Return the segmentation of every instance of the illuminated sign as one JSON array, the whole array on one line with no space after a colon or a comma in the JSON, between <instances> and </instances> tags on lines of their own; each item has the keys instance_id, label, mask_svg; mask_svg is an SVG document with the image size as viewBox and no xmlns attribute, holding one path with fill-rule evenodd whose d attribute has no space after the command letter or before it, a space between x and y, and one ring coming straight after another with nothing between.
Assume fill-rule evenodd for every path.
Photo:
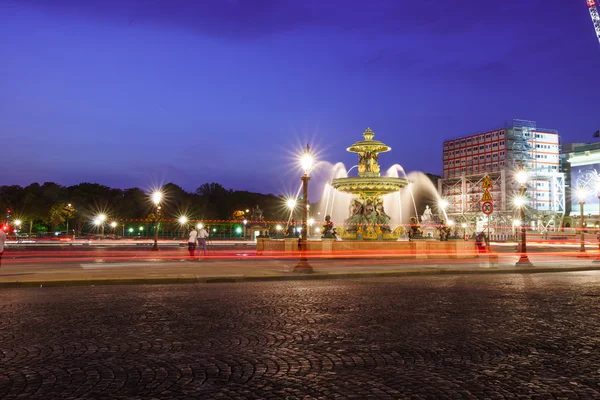
<instances>
[{"instance_id":1,"label":"illuminated sign","mask_svg":"<svg viewBox=\"0 0 600 400\"><path fill-rule=\"evenodd\" d=\"M598 204L599 204L600 186L600 162L586 165L573 166L571 170L571 199L572 213L579 214L580 210L579 203L579 198L575 193L575 191L580 191L583 197L584 205L584 214L591 214L598 215L599 211Z\"/></svg>"}]
</instances>

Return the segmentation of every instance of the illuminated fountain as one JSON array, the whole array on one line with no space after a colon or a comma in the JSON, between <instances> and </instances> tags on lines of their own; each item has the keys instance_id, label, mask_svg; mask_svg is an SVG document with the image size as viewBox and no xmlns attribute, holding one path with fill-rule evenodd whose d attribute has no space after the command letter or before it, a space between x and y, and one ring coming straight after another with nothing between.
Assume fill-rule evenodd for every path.
<instances>
[{"instance_id":1,"label":"illuminated fountain","mask_svg":"<svg viewBox=\"0 0 600 400\"><path fill-rule=\"evenodd\" d=\"M343 228L338 227L337 232L343 239L378 239L397 240L404 232L404 228L400 226L394 226L392 219L385 211L384 196L398 192L409 183L407 179L397 176L381 176L378 160L380 153L388 152L392 149L382 142L373 139L375 133L368 127L363 134L364 140L355 143L346 150L358 154L359 159L357 167L358 177L337 177L330 182L331 187L337 191L351 195L350 208L350 215L345 219Z\"/></svg>"},{"instance_id":2,"label":"illuminated fountain","mask_svg":"<svg viewBox=\"0 0 600 400\"><path fill-rule=\"evenodd\" d=\"M444 200L440 198L431 180L421 172L406 173L399 164L394 164L382 174L378 156L392 149L380 141L374 140L374 132L369 128L363 133L364 139L353 144L346 150L358 155L358 163L348 169L341 163L331 164L323 161L319 169L323 179L315 178L315 182L324 182L323 195L316 209L311 211L312 215L323 222L323 230L315 230L316 234L304 244L309 255L329 257L371 254L375 256L398 256L415 259L444 258L473 258L477 256L475 243L462 240L442 241L434 240L434 235L428 235L428 230L435 234L437 228L447 220L442 204ZM286 239L260 238L257 242L257 255L289 255L294 253L298 247L293 240L299 240L292 235ZM434 217L430 208L426 207L419 219L415 198L422 203L431 202L441 217ZM356 176L348 175L356 169ZM332 234L334 229L338 237Z\"/></svg>"}]
</instances>

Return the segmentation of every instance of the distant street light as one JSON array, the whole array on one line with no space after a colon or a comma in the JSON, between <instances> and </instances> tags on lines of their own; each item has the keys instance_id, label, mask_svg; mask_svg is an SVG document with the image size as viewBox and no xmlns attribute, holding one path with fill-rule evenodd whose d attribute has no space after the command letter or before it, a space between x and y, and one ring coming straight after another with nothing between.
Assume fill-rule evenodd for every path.
<instances>
[{"instance_id":1,"label":"distant street light","mask_svg":"<svg viewBox=\"0 0 600 400\"><path fill-rule=\"evenodd\" d=\"M155 251L159 251L158 244L158 239L159 219L160 205L163 198L163 194L160 190L156 190L151 194L152 201L155 206L155 232L154 243L151 250Z\"/></svg>"},{"instance_id":2,"label":"distant street light","mask_svg":"<svg viewBox=\"0 0 600 400\"><path fill-rule=\"evenodd\" d=\"M102 240L104 238L104 234L105 222L107 218L108 217L104 214L99 214L94 221L94 223L95 225L100 227L101 229L101 236Z\"/></svg>"},{"instance_id":3,"label":"distant street light","mask_svg":"<svg viewBox=\"0 0 600 400\"><path fill-rule=\"evenodd\" d=\"M65 217L66 223L66 234L68 237L69 233L69 220L72 216L73 212L74 211L71 203L68 203L66 207L63 208L63 209L66 213L66 219Z\"/></svg>"},{"instance_id":4,"label":"distant street light","mask_svg":"<svg viewBox=\"0 0 600 400\"><path fill-rule=\"evenodd\" d=\"M288 198L286 202L287 207L291 210L294 210L296 206L296 200L293 198Z\"/></svg>"}]
</instances>

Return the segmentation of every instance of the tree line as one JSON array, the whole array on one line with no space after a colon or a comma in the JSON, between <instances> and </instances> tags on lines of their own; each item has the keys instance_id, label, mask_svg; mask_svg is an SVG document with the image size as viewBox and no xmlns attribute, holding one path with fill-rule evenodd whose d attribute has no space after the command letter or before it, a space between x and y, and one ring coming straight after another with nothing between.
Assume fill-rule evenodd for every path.
<instances>
[{"instance_id":1,"label":"tree line","mask_svg":"<svg viewBox=\"0 0 600 400\"><path fill-rule=\"evenodd\" d=\"M94 183L82 183L72 186L65 186L50 182L34 183L24 187L16 185L0 186L0 212L7 211L3 222L13 225L18 220L22 221L21 232L39 232L65 230L67 225L78 232L92 231L94 227L91 223L98 214L105 214L109 220L153 220L155 210L150 198L150 193L139 188L118 189ZM262 209L264 220L281 220L287 217L282 196L227 189L215 182L202 184L193 192L188 192L174 183L169 183L161 187L165 199L161 202L161 218L174 219L185 216L191 220L227 220L249 218L256 204Z\"/></svg>"}]
</instances>

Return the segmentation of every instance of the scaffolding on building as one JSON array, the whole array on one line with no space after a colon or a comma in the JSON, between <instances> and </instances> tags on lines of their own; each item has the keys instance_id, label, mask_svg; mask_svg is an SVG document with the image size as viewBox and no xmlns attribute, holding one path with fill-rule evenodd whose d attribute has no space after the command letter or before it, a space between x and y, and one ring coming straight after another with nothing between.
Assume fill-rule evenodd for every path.
<instances>
[{"instance_id":1,"label":"scaffolding on building","mask_svg":"<svg viewBox=\"0 0 600 400\"><path fill-rule=\"evenodd\" d=\"M446 215L459 224L464 222L473 227L489 224L493 229L493 234L500 236L512 235L518 213L512 203L513 199L519 192L518 182L513 178L518 168L522 168L529 171L532 182L545 181L549 183L551 203L548 210L540 210L530 201L526 213L535 224L536 229L542 231L555 230L562 225L565 209L565 186L564 175L557 170L548 170L531 155L535 148L538 130L534 121L522 120L514 120L505 122L506 162L502 168L491 171L453 177L440 180L438 184L438 191L449 204ZM493 198L494 211L489 220L481 211L482 184L486 175L492 180L492 187L489 191ZM531 186L527 193L530 200L536 199L536 186ZM554 130L544 129L539 132L558 133Z\"/></svg>"}]
</instances>

